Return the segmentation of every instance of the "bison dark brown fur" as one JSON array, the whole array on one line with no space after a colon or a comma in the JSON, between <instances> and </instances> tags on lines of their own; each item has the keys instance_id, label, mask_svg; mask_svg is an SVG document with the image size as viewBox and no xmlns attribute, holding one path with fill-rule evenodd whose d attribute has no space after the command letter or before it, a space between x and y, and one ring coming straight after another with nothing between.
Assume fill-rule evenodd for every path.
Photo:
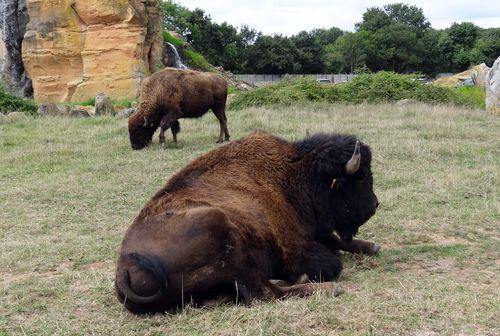
<instances>
[{"instance_id":1,"label":"bison dark brown fur","mask_svg":"<svg viewBox=\"0 0 500 336\"><path fill-rule=\"evenodd\" d=\"M219 75L212 73L206 73L188 70L182 70L171 68L166 68L145 79L141 87L138 111L129 118L129 133L132 149L142 149L150 143L154 133L159 126L161 128L159 139L160 143L165 143L165 137L164 132L171 127L174 142L177 142L177 135L180 131L180 125L177 119L186 118L195 118L203 116L210 108L220 122L220 134L217 142L222 142L230 137L227 127L227 120L225 112L228 86L226 80Z\"/></svg>"},{"instance_id":2,"label":"bison dark brown fur","mask_svg":"<svg viewBox=\"0 0 500 336\"><path fill-rule=\"evenodd\" d=\"M337 250L375 254L380 247L372 243L352 239L359 229L375 212L379 202L372 190L371 155L369 147L357 141L354 137L331 134L314 135L302 141L291 143L263 132L258 132L238 141L232 142L199 157L169 179L165 186L143 208L126 233L120 249L116 275L116 287L119 300L130 310L137 313L165 311L191 301L202 303L209 299L225 298L250 302L254 299L283 296L290 294L307 295L319 288L331 288L329 282L338 278L342 268ZM304 275L317 283L293 284ZM272 279L283 279L288 285L278 286Z\"/></svg>"}]
</instances>

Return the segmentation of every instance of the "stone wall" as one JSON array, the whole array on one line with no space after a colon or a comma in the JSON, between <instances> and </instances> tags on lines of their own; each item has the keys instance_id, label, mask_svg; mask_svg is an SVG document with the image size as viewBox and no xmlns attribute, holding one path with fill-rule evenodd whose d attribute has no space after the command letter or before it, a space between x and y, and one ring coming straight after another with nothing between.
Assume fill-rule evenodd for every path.
<instances>
[{"instance_id":1,"label":"stone wall","mask_svg":"<svg viewBox=\"0 0 500 336\"><path fill-rule=\"evenodd\" d=\"M52 102L80 102L95 97L96 93L104 92L116 100L132 98L136 96L142 78L153 72L161 60L163 50L161 13L158 0L27 0L28 11L30 15L30 19L22 46L22 57L29 76L33 81L34 96L37 101Z\"/></svg>"}]
</instances>

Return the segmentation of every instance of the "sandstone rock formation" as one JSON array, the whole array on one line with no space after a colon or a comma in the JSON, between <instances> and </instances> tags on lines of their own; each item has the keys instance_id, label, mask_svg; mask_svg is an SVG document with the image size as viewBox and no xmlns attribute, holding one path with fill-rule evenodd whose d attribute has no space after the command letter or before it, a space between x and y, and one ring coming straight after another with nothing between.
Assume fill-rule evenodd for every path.
<instances>
[{"instance_id":1,"label":"sandstone rock formation","mask_svg":"<svg viewBox=\"0 0 500 336\"><path fill-rule=\"evenodd\" d=\"M486 77L486 109L494 113L500 113L500 57L498 57L489 71Z\"/></svg>"},{"instance_id":2,"label":"sandstone rock formation","mask_svg":"<svg viewBox=\"0 0 500 336\"><path fill-rule=\"evenodd\" d=\"M132 98L136 96L142 78L153 72L160 63L163 51L161 11L158 0L26 0L30 19L22 46L22 57L29 76L33 81L35 100L50 102L81 102L94 97L99 92L105 92L117 100Z\"/></svg>"},{"instance_id":3,"label":"sandstone rock formation","mask_svg":"<svg viewBox=\"0 0 500 336\"><path fill-rule=\"evenodd\" d=\"M475 66L470 69L460 73L450 76L437 79L432 84L445 87L455 87L460 85L467 80L473 79L475 85L481 87L485 88L485 78L489 68L485 63Z\"/></svg>"},{"instance_id":4,"label":"sandstone rock formation","mask_svg":"<svg viewBox=\"0 0 500 336\"><path fill-rule=\"evenodd\" d=\"M29 97L33 96L33 91L31 81L26 75L22 60L21 51L21 46L23 38L29 18L25 0L1 0L0 5L0 80L4 85L7 92L16 96Z\"/></svg>"}]
</instances>

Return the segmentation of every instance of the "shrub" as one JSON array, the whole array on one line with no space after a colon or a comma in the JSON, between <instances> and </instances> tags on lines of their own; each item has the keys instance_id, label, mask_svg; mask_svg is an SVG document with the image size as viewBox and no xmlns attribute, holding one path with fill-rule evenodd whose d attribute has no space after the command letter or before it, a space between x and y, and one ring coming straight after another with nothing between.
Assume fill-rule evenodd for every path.
<instances>
[{"instance_id":1,"label":"shrub","mask_svg":"<svg viewBox=\"0 0 500 336\"><path fill-rule=\"evenodd\" d=\"M200 54L194 51L191 47L188 47L182 51L182 53L188 65L192 68L203 71L213 71L214 69L212 65Z\"/></svg>"},{"instance_id":2,"label":"shrub","mask_svg":"<svg viewBox=\"0 0 500 336\"><path fill-rule=\"evenodd\" d=\"M29 115L34 115L37 110L37 106L34 101L13 96L6 93L2 85L0 85L0 113L5 114L15 111L22 112Z\"/></svg>"},{"instance_id":3,"label":"shrub","mask_svg":"<svg viewBox=\"0 0 500 336\"><path fill-rule=\"evenodd\" d=\"M310 101L319 101L355 103L369 102L373 103L397 101L403 99L410 99L430 103L442 103L471 106L484 106L484 101L480 104L482 98L474 90L474 94L467 92L458 92L452 89L434 86L420 82L415 75L403 75L391 72L382 71L375 74L366 73L358 75L350 82L334 85L322 85L313 78L285 79L277 83L246 92L241 93L231 102L230 107L234 109L240 109L251 106L262 106L276 104L290 105L297 102Z\"/></svg>"},{"instance_id":4,"label":"shrub","mask_svg":"<svg viewBox=\"0 0 500 336\"><path fill-rule=\"evenodd\" d=\"M485 104L486 94L485 89L480 87L474 86L463 86L456 89L455 90L458 95L463 99L470 102L474 105L482 108L485 109Z\"/></svg>"},{"instance_id":5,"label":"shrub","mask_svg":"<svg viewBox=\"0 0 500 336\"><path fill-rule=\"evenodd\" d=\"M181 47L184 45L184 41L181 40L177 38L172 35L167 31L164 31L163 34L163 38L165 42L168 42L172 44L177 47Z\"/></svg>"}]
</instances>

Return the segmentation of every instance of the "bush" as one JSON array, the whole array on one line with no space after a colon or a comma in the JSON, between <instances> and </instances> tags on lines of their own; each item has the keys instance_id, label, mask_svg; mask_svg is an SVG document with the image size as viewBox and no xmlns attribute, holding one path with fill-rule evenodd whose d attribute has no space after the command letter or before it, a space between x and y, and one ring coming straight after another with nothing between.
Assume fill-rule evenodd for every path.
<instances>
[{"instance_id":1,"label":"bush","mask_svg":"<svg viewBox=\"0 0 500 336\"><path fill-rule=\"evenodd\" d=\"M485 89L480 87L474 86L463 86L456 89L455 90L458 95L463 99L466 101L472 102L473 104L474 105L482 108L485 109L485 104L486 94Z\"/></svg>"},{"instance_id":2,"label":"bush","mask_svg":"<svg viewBox=\"0 0 500 336\"><path fill-rule=\"evenodd\" d=\"M181 47L184 45L184 41L181 40L175 37L168 32L164 30L163 34L163 38L165 42L168 42L172 44L177 47Z\"/></svg>"},{"instance_id":3,"label":"bush","mask_svg":"<svg viewBox=\"0 0 500 336\"><path fill-rule=\"evenodd\" d=\"M26 113L24 114L32 115L36 114L37 106L34 101L13 96L6 93L2 85L0 85L0 113L5 114L16 111Z\"/></svg>"},{"instance_id":4,"label":"bush","mask_svg":"<svg viewBox=\"0 0 500 336\"><path fill-rule=\"evenodd\" d=\"M382 71L375 74L366 73L358 75L350 82L334 85L324 85L319 83L313 78L285 79L277 83L246 92L241 93L231 102L230 107L234 109L240 109L251 106L264 106L276 104L290 105L297 102L312 101L319 101L353 103L359 103L368 102L372 103L387 102L393 102L404 99L411 99L422 102L452 104L470 106L484 106L484 98L479 105L481 98L476 94L458 92L452 89L434 86L420 82L414 75L403 75L391 72Z\"/></svg>"}]
</instances>

